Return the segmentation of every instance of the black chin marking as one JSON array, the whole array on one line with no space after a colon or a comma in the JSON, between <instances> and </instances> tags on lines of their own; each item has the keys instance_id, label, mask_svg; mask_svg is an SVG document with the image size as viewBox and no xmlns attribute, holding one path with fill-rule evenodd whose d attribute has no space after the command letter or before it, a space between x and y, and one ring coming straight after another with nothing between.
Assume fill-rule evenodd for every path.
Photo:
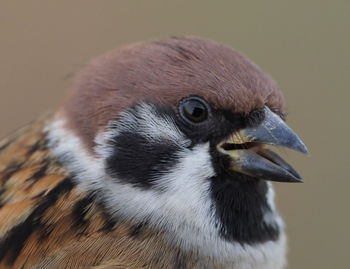
<instances>
[{"instance_id":1,"label":"black chin marking","mask_svg":"<svg viewBox=\"0 0 350 269\"><path fill-rule=\"evenodd\" d=\"M155 181L161 176L168 173L178 162L179 157L176 154L182 149L177 145L170 142L172 141L150 141L145 137L135 132L123 132L115 138L113 144L114 153L107 160L107 170L109 174L121 180L132 184L139 187L148 188L154 185Z\"/></svg>"},{"instance_id":2,"label":"black chin marking","mask_svg":"<svg viewBox=\"0 0 350 269\"><path fill-rule=\"evenodd\" d=\"M278 240L279 235L279 228L277 224L267 224L264 220L264 215L272 213L267 201L266 196L268 189L267 183L263 181L253 179L247 176L236 173L233 175L222 174L211 179L211 192L212 198L215 204L215 210L220 222L220 232L222 237L229 241L233 241L241 243L252 244Z\"/></svg>"}]
</instances>

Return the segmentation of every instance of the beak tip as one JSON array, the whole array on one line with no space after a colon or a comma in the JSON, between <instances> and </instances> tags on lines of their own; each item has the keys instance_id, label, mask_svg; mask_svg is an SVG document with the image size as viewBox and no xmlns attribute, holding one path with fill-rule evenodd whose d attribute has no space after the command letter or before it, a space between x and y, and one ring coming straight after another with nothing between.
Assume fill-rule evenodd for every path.
<instances>
[{"instance_id":1,"label":"beak tip","mask_svg":"<svg viewBox=\"0 0 350 269\"><path fill-rule=\"evenodd\" d=\"M300 152L306 155L309 155L309 151L305 144L299 140L298 143L296 143L295 147L291 147L294 149L295 149Z\"/></svg>"},{"instance_id":2,"label":"beak tip","mask_svg":"<svg viewBox=\"0 0 350 269\"><path fill-rule=\"evenodd\" d=\"M305 145L304 147L301 151L303 154L308 155L310 154L308 149L307 149Z\"/></svg>"},{"instance_id":3,"label":"beak tip","mask_svg":"<svg viewBox=\"0 0 350 269\"><path fill-rule=\"evenodd\" d=\"M295 181L295 183L304 183L304 179L302 178L297 178Z\"/></svg>"},{"instance_id":4,"label":"beak tip","mask_svg":"<svg viewBox=\"0 0 350 269\"><path fill-rule=\"evenodd\" d=\"M271 180L274 181L286 183L304 183L304 179L300 177L293 176L291 177L287 178L289 179L279 180Z\"/></svg>"}]
</instances>

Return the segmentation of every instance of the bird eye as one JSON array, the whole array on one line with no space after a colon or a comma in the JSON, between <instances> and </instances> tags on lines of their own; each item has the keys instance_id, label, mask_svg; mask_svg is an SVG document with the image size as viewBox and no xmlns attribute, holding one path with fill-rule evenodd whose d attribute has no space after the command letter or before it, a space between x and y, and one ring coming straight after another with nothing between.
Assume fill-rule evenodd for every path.
<instances>
[{"instance_id":1,"label":"bird eye","mask_svg":"<svg viewBox=\"0 0 350 269\"><path fill-rule=\"evenodd\" d=\"M198 123L203 121L207 119L208 115L208 111L207 107L204 103L204 102L194 97L192 97L185 100L181 103L180 111L183 117L192 122Z\"/></svg>"}]
</instances>

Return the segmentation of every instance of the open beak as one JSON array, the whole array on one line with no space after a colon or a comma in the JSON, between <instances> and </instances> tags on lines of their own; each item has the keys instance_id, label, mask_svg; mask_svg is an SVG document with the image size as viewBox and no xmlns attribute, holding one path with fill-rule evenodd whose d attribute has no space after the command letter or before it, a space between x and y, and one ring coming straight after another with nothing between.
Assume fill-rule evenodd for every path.
<instances>
[{"instance_id":1,"label":"open beak","mask_svg":"<svg viewBox=\"0 0 350 269\"><path fill-rule=\"evenodd\" d=\"M264 108L265 118L258 126L246 128L233 133L229 138L218 145L218 150L222 153L228 155L231 159L230 169L256 178L273 181L284 182L303 182L303 180L297 172L291 166L275 153L267 148L268 145L282 146L304 153L308 153L307 148L301 140L283 120L278 115L274 113L267 107Z\"/></svg>"}]
</instances>

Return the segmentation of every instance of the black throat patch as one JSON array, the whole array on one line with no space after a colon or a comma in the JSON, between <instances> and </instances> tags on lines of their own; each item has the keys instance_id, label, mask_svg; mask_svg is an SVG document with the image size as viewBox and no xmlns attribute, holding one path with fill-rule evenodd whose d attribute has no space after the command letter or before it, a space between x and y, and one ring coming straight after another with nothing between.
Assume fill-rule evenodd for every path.
<instances>
[{"instance_id":1,"label":"black throat patch","mask_svg":"<svg viewBox=\"0 0 350 269\"><path fill-rule=\"evenodd\" d=\"M264 218L266 215L273 214L266 197L268 187L266 181L256 180L238 173L234 175L222 174L211 179L211 193L214 204L216 214L220 221L219 225L221 236L230 241L234 241L243 244L249 244L262 243L268 241L274 241L278 239L280 231L277 223L266 223Z\"/></svg>"},{"instance_id":2,"label":"black throat patch","mask_svg":"<svg viewBox=\"0 0 350 269\"><path fill-rule=\"evenodd\" d=\"M115 139L113 144L114 153L106 160L107 169L108 173L114 177L138 187L148 188L154 185L157 178L170 171L178 162L179 157L176 155L180 149L178 145L165 141L163 142L149 141L143 136L137 133L123 132Z\"/></svg>"}]
</instances>

